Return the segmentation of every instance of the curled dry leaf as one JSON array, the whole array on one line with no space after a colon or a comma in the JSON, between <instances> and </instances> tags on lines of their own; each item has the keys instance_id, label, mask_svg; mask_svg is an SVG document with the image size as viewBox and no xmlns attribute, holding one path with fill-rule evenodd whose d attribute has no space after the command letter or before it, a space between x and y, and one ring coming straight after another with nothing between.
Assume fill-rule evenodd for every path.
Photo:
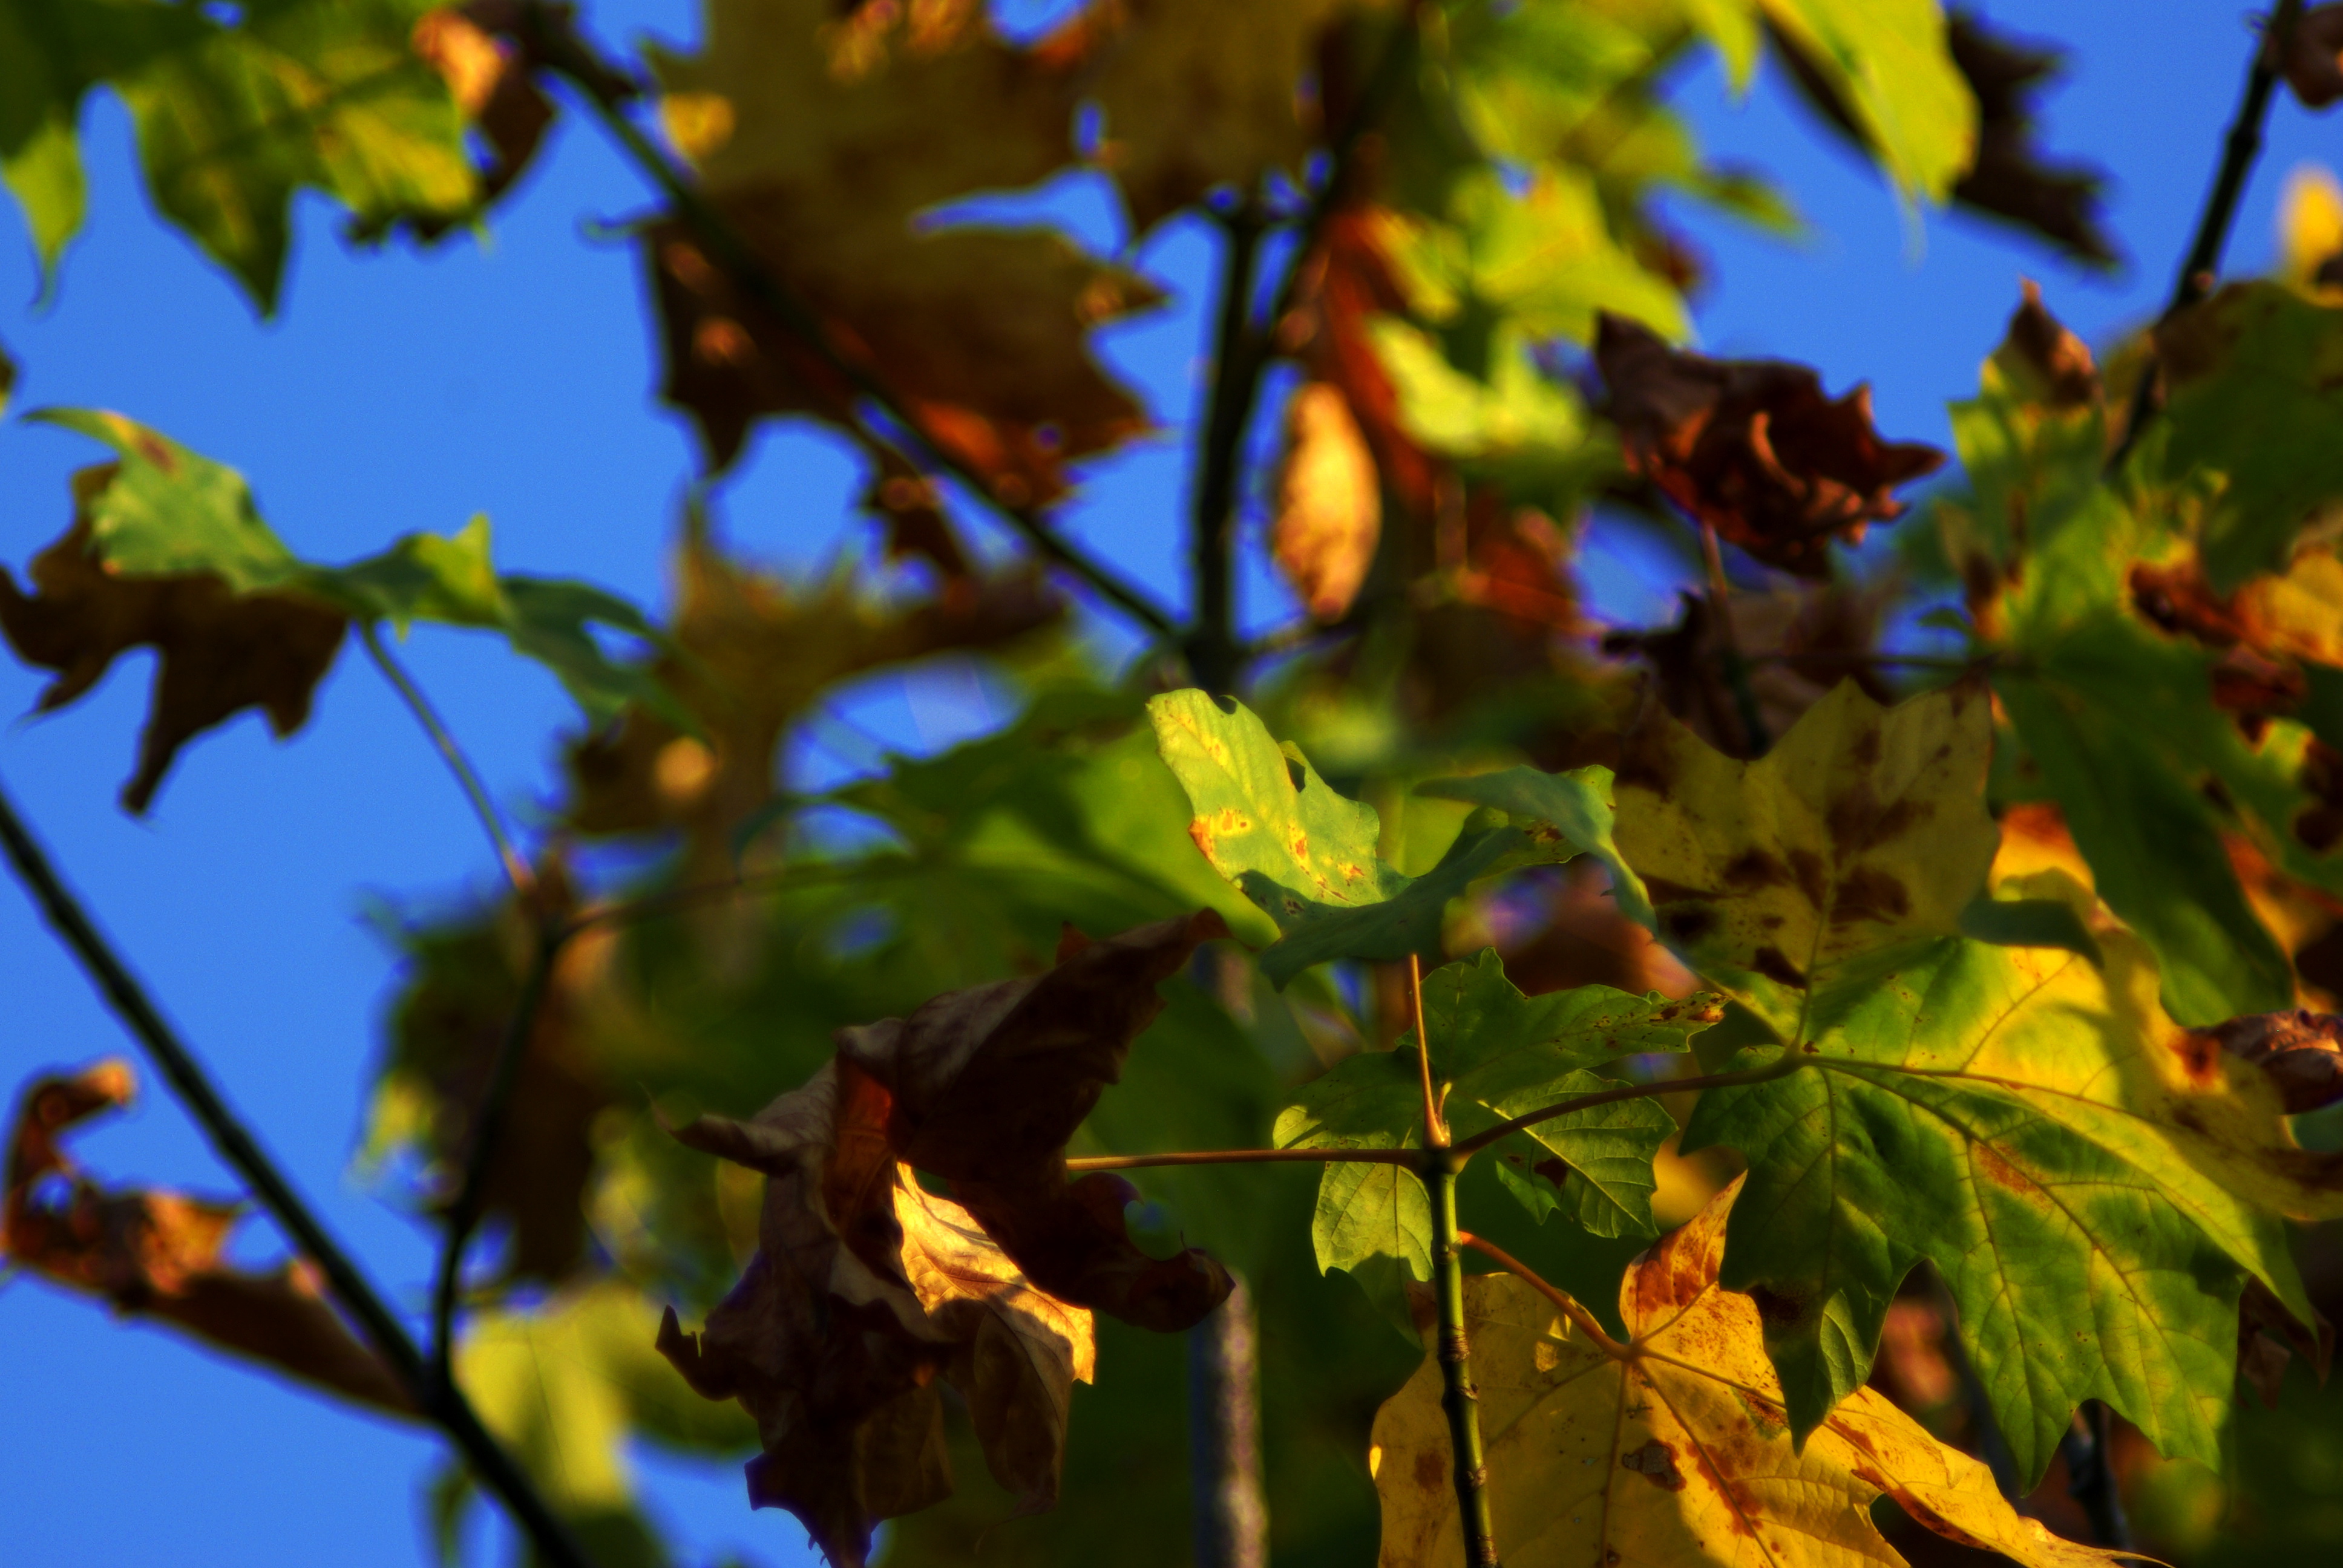
<instances>
[{"instance_id":1,"label":"curled dry leaf","mask_svg":"<svg viewBox=\"0 0 2343 1568\"><path fill-rule=\"evenodd\" d=\"M893 1154L888 1131L894 1099L883 1084L842 1057L746 1123L704 1117L678 1134L689 1144L765 1173L768 1181L757 1255L701 1334L684 1334L671 1309L662 1322L658 1345L702 1396L738 1399L758 1422L763 1452L747 1467L752 1504L788 1508L839 1568L859 1568L877 1522L931 1505L951 1493L938 1378L952 1383L967 1402L992 1473L1031 1511L1053 1503L1062 1462L1071 1382L1094 1373L1091 1314L1034 1288L961 1206L926 1191Z\"/></svg>"},{"instance_id":2,"label":"curled dry leaf","mask_svg":"<svg viewBox=\"0 0 2343 1568\"><path fill-rule=\"evenodd\" d=\"M2062 409L2096 406L2103 401L2104 390L2090 348L2044 306L2038 284L2030 278L2021 280L2022 298L1992 359L2014 396L2024 402Z\"/></svg>"},{"instance_id":3,"label":"curled dry leaf","mask_svg":"<svg viewBox=\"0 0 2343 1568\"><path fill-rule=\"evenodd\" d=\"M123 804L133 812L144 812L179 749L196 735L250 708L265 711L277 736L289 736L306 721L316 687L333 662L346 631L346 617L309 598L273 592L238 593L213 573L128 577L109 570L99 558L90 514L121 467L108 463L79 471L73 479L77 515L71 529L34 558L27 573L35 592L29 596L0 568L0 628L21 658L59 672L37 701L36 711L48 712L77 699L95 686L119 655L142 645L157 650L158 667L136 770L123 790ZM153 460L160 464L171 456L158 445Z\"/></svg>"},{"instance_id":4,"label":"curled dry leaf","mask_svg":"<svg viewBox=\"0 0 2343 1568\"><path fill-rule=\"evenodd\" d=\"M2300 1010L2234 1018L2203 1031L2223 1050L2261 1068L2278 1088L2288 1114L2300 1114L2343 1100L2343 1017Z\"/></svg>"},{"instance_id":5,"label":"curled dry leaf","mask_svg":"<svg viewBox=\"0 0 2343 1568\"><path fill-rule=\"evenodd\" d=\"M1373 559L1382 523L1380 487L1374 463L1342 392L1326 382L1310 381L1298 387L1287 408L1285 451L1278 482L1278 505L1271 538L1273 558L1315 618L1322 622L1339 620L1350 608Z\"/></svg>"},{"instance_id":6,"label":"curled dry leaf","mask_svg":"<svg viewBox=\"0 0 2343 1568\"><path fill-rule=\"evenodd\" d=\"M1862 385L1835 401L1826 398L1813 369L1780 361L1719 361L1675 349L1640 324L1606 314L1601 319L1595 349L1627 465L1689 514L1768 564L1807 578L1828 575L1827 540L1860 541L1868 522L1893 520L1906 509L1891 491L1939 467L1945 455L1926 444L1885 442L1872 425L1868 388Z\"/></svg>"},{"instance_id":7,"label":"curled dry leaf","mask_svg":"<svg viewBox=\"0 0 2343 1568\"><path fill-rule=\"evenodd\" d=\"M2115 267L2121 256L2101 226L2099 205L2105 172L2089 166L2050 164L2035 144L2034 90L2059 71L2060 52L2026 45L1990 29L1974 14L1956 13L1948 18L1946 42L1951 57L1976 97L1978 111L1977 146L1973 165L1953 187L1954 201L2035 232L2081 261L2101 267Z\"/></svg>"},{"instance_id":8,"label":"curled dry leaf","mask_svg":"<svg viewBox=\"0 0 2343 1568\"><path fill-rule=\"evenodd\" d=\"M2298 16L2278 65L2289 86L2307 107L2323 109L2343 97L2343 3L2310 6Z\"/></svg>"},{"instance_id":9,"label":"curled dry leaf","mask_svg":"<svg viewBox=\"0 0 2343 1568\"><path fill-rule=\"evenodd\" d=\"M66 1289L102 1299L122 1313L163 1322L219 1350L376 1410L406 1417L416 1413L406 1391L387 1367L351 1333L326 1299L313 1268L298 1259L266 1274L235 1268L221 1254L242 1212L241 1206L159 1191L106 1190L81 1173L61 1146L72 1128L129 1102L136 1084L126 1063L109 1060L75 1075L37 1079L25 1093L13 1125L0 1208L0 1251L15 1264Z\"/></svg>"},{"instance_id":10,"label":"curled dry leaf","mask_svg":"<svg viewBox=\"0 0 2343 1568\"><path fill-rule=\"evenodd\" d=\"M1511 1568L1582 1568L1585 1563L1767 1563L1782 1568L1902 1562L1873 1526L1868 1505L1884 1493L1937 1535L2038 1568L2084 1568L2117 1555L2063 1540L2013 1510L1983 1464L1938 1442L1876 1391L1861 1388L1836 1406L1801 1447L1793 1443L1779 1382L1764 1348L1758 1306L1717 1284L1727 1218L1742 1184L1736 1178L1693 1221L1669 1235L1631 1266L1620 1290L1626 1343L1596 1338L1583 1308L1562 1305L1510 1273L1467 1277L1465 1313L1499 1549ZM1463 1563L1441 1367L1430 1354L1416 1374L1376 1415L1369 1460L1383 1503L1383 1568Z\"/></svg>"}]
</instances>

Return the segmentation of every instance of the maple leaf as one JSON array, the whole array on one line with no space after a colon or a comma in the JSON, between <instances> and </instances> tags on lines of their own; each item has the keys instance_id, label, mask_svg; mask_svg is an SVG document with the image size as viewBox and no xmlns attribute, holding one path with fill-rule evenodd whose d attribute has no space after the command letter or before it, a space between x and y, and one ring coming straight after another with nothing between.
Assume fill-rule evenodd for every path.
<instances>
[{"instance_id":1,"label":"maple leaf","mask_svg":"<svg viewBox=\"0 0 2343 1568\"><path fill-rule=\"evenodd\" d=\"M1531 1000L1511 983L1493 949L1443 967L1423 978L1423 995L1433 1081L1443 1087L1443 1115L1460 1141L1509 1119L1573 1097L1620 1086L1592 1070L1627 1055L1684 1050L1692 1035L1720 1018L1712 997L1672 1001L1594 985ZM1675 1126L1655 1100L1634 1099L1554 1118L1490 1147L1500 1181L1536 1220L1564 1208L1590 1235L1652 1234L1653 1156ZM1277 1119L1273 1140L1279 1148L1421 1148L1423 1112L1421 1069L1412 1031L1393 1049L1353 1054L1308 1084ZM1356 1271L1371 1258L1396 1257L1421 1281L1431 1278L1433 1227L1429 1201L1418 1175L1395 1164L1330 1162L1322 1178L1312 1238L1320 1268Z\"/></svg>"},{"instance_id":2,"label":"maple leaf","mask_svg":"<svg viewBox=\"0 0 2343 1568\"><path fill-rule=\"evenodd\" d=\"M1146 427L1144 410L1091 359L1085 344L1091 327L1155 304L1161 297L1132 274L1086 256L1053 233L920 222L931 207L980 192L1030 186L1071 163L1076 62L1059 50L1017 48L995 35L981 5L950 0L912 6L863 5L839 20L824 0L772 5L711 0L705 50L692 58L656 55L669 135L698 166L705 188L766 270L818 317L830 350L867 367L896 393L932 441L974 469L1008 505L1045 505L1066 489L1065 464L1113 447ZM666 395L699 422L713 467L730 465L754 417L800 412L845 423L847 387L817 350L752 304L674 221L645 232L667 342Z\"/></svg>"},{"instance_id":3,"label":"maple leaf","mask_svg":"<svg viewBox=\"0 0 2343 1568\"><path fill-rule=\"evenodd\" d=\"M163 1191L105 1189L82 1172L62 1149L63 1136L86 1121L130 1102L135 1082L127 1063L111 1060L75 1074L36 1079L24 1092L10 1133L5 1190L0 1190L0 1256L64 1288L104 1300L115 1311L163 1322L216 1349L387 1414L413 1418L414 1403L390 1369L354 1336L327 1299L314 1268L297 1258L266 1274L236 1268L222 1255L244 1206Z\"/></svg>"},{"instance_id":4,"label":"maple leaf","mask_svg":"<svg viewBox=\"0 0 2343 1568\"><path fill-rule=\"evenodd\" d=\"M1688 513L1768 564L1807 578L1828 574L1827 539L1859 542L1869 521L1891 521L1906 509L1891 491L1941 467L1945 455L1925 444L1885 442L1872 426L1868 388L1862 385L1835 402L1825 397L1814 370L1782 361L1718 361L1672 348L1644 326L1605 315L1594 346L1627 466Z\"/></svg>"},{"instance_id":5,"label":"maple leaf","mask_svg":"<svg viewBox=\"0 0 2343 1568\"><path fill-rule=\"evenodd\" d=\"M1313 618L1322 622L1337 621L1349 610L1372 565L1381 531L1381 499L1375 466L1342 391L1325 383L1310 381L1296 388L1287 407L1285 447L1278 480L1278 502L1270 538L1272 556Z\"/></svg>"},{"instance_id":6,"label":"maple leaf","mask_svg":"<svg viewBox=\"0 0 2343 1568\"><path fill-rule=\"evenodd\" d=\"M34 558L27 575L35 592L27 597L0 568L0 627L20 658L59 672L37 700L36 711L50 712L85 695L122 653L140 645L157 649L159 664L136 771L121 793L126 809L144 813L176 753L189 739L250 707L265 711L277 736L287 737L306 722L315 689L333 662L347 628L342 614L296 594L236 592L212 573L132 578L107 570L100 556L93 515L122 472L119 465L82 469L73 479L77 515L72 528Z\"/></svg>"},{"instance_id":7,"label":"maple leaf","mask_svg":"<svg viewBox=\"0 0 2343 1568\"><path fill-rule=\"evenodd\" d=\"M1473 1274L1464 1281L1466 1322L1497 1543L1507 1563L1528 1568L1598 1563L1737 1563L1755 1560L1787 1568L1903 1563L1872 1523L1870 1503L1884 1493L1936 1534L2037 1568L2081 1568L2123 1556L2063 1540L2014 1511L1983 1464L1942 1443L1874 1390L1857 1389L1795 1445L1780 1385L1764 1352L1758 1304L1718 1285L1728 1217L1742 1191L1739 1179L1632 1266L1619 1290L1625 1342L1603 1335L1582 1307L1552 1298L1513 1274ZM1463 1563L1442 1368L1430 1352L1414 1377L1377 1412L1369 1459L1382 1503L1383 1568Z\"/></svg>"},{"instance_id":8,"label":"maple leaf","mask_svg":"<svg viewBox=\"0 0 2343 1568\"><path fill-rule=\"evenodd\" d=\"M1186 791L1192 811L1189 835L1208 861L1275 921L1282 935L1261 955L1262 971L1281 988L1306 967L1334 957L1390 960L1439 952L1443 907L1475 880L1522 866L1561 863L1591 852L1611 869L1623 910L1642 909L1640 886L1612 843L1608 770L1596 766L1554 777L1523 769L1428 785L1424 790L1487 806L1507 816L1505 821L1469 826L1433 869L1419 878L1405 877L1375 852L1381 825L1374 809L1335 793L1290 743L1282 749L1257 716L1241 704L1191 689L1159 695L1147 705L1161 754Z\"/></svg>"},{"instance_id":9,"label":"maple leaf","mask_svg":"<svg viewBox=\"0 0 2343 1568\"><path fill-rule=\"evenodd\" d=\"M963 1206L928 1192L893 1156L889 1090L843 1056L745 1124L705 1116L677 1133L686 1143L759 1171L768 1178L757 1254L700 1333L685 1334L670 1308L660 1324L658 1346L703 1398L737 1399L757 1422L763 1452L747 1466L751 1504L788 1508L839 1568L860 1568L877 1522L931 1505L952 1490L943 1441L940 1377L966 1397L997 1479L1022 1493L1025 1507L1047 1507L1056 1493L1071 1382L1094 1373L1091 1315L1030 1283Z\"/></svg>"},{"instance_id":10,"label":"maple leaf","mask_svg":"<svg viewBox=\"0 0 2343 1568\"><path fill-rule=\"evenodd\" d=\"M2036 85L2057 74L2062 57L2058 52L2023 45L1994 31L1971 13L1956 13L1948 19L1947 49L1978 102L1978 138L1975 161L1951 189L1955 201L2037 233L2082 263L2110 268L2119 264L2120 255L2102 227L2098 207L2105 173L2089 166L2048 164L2034 143L2036 127L2029 98Z\"/></svg>"}]
</instances>

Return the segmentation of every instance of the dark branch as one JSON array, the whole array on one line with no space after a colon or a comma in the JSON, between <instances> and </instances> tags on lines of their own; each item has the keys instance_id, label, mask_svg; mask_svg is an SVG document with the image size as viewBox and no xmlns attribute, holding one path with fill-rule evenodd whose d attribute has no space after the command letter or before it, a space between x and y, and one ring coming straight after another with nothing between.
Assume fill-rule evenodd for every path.
<instances>
[{"instance_id":1,"label":"dark branch","mask_svg":"<svg viewBox=\"0 0 2343 1568\"><path fill-rule=\"evenodd\" d=\"M542 1559L561 1568L591 1568L591 1561L518 1463L486 1429L459 1391L432 1374L405 1328L238 1119L66 887L8 799L0 789L0 847L44 916L146 1053L226 1164L246 1183L292 1242L318 1268L338 1304L422 1412L453 1441L486 1488L496 1494Z\"/></svg>"},{"instance_id":2,"label":"dark branch","mask_svg":"<svg viewBox=\"0 0 2343 1568\"><path fill-rule=\"evenodd\" d=\"M1222 221L1225 246L1214 361L1216 371L1200 435L1191 542L1195 617L1184 644L1192 679L1209 693L1231 692L1240 668L1232 585L1236 529L1237 493L1244 435L1262 364L1266 360L1252 315L1256 264L1268 219L1250 197Z\"/></svg>"}]
</instances>

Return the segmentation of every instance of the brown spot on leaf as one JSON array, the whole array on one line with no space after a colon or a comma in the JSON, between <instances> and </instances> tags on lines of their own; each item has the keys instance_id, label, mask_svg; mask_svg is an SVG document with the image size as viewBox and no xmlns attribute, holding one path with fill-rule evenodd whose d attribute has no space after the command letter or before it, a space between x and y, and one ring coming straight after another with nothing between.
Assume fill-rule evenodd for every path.
<instances>
[{"instance_id":1,"label":"brown spot on leaf","mask_svg":"<svg viewBox=\"0 0 2343 1568\"><path fill-rule=\"evenodd\" d=\"M1674 1451L1665 1443L1655 1439L1645 1443L1643 1447L1622 1455L1621 1468L1643 1475L1669 1492L1682 1491L1686 1482L1677 1466Z\"/></svg>"},{"instance_id":2,"label":"brown spot on leaf","mask_svg":"<svg viewBox=\"0 0 2343 1568\"><path fill-rule=\"evenodd\" d=\"M1843 879L1829 920L1834 928L1865 920L1882 921L1902 918L1909 912L1909 898L1904 883L1895 876L1873 867L1858 867Z\"/></svg>"},{"instance_id":3,"label":"brown spot on leaf","mask_svg":"<svg viewBox=\"0 0 2343 1568\"><path fill-rule=\"evenodd\" d=\"M1428 1448L1419 1451L1413 1467L1412 1478L1417 1487L1424 1492L1436 1494L1444 1492L1452 1483L1439 1453Z\"/></svg>"},{"instance_id":4,"label":"brown spot on leaf","mask_svg":"<svg viewBox=\"0 0 2343 1568\"><path fill-rule=\"evenodd\" d=\"M1729 888L1745 892L1785 884L1791 879L1791 873L1780 859L1763 849L1752 848L1731 861L1722 871L1723 879Z\"/></svg>"},{"instance_id":5,"label":"brown spot on leaf","mask_svg":"<svg viewBox=\"0 0 2343 1568\"><path fill-rule=\"evenodd\" d=\"M1714 909L1704 905L1669 907L1660 911L1660 925L1670 940L1683 946L1694 945L1715 931L1721 921Z\"/></svg>"},{"instance_id":6,"label":"brown spot on leaf","mask_svg":"<svg viewBox=\"0 0 2343 1568\"><path fill-rule=\"evenodd\" d=\"M1818 910L1825 907L1828 898L1828 879L1826 868L1821 858L1811 850L1797 849L1791 851L1790 859L1799 890L1810 905Z\"/></svg>"},{"instance_id":7,"label":"brown spot on leaf","mask_svg":"<svg viewBox=\"0 0 2343 1568\"><path fill-rule=\"evenodd\" d=\"M1754 971L1784 985L1803 990L1806 984L1806 978L1779 948L1770 944L1758 950L1752 959L1751 967Z\"/></svg>"},{"instance_id":8,"label":"brown spot on leaf","mask_svg":"<svg viewBox=\"0 0 2343 1568\"><path fill-rule=\"evenodd\" d=\"M1805 1319L1808 1303L1801 1299L1779 1292L1762 1284L1753 1288L1747 1292L1762 1321L1769 1329L1781 1330L1794 1327Z\"/></svg>"}]
</instances>

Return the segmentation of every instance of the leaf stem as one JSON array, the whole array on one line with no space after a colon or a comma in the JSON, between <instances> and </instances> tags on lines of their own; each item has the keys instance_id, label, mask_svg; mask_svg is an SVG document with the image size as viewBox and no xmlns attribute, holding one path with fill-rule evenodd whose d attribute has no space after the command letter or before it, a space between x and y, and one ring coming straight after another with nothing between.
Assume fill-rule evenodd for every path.
<instances>
[{"instance_id":1,"label":"leaf stem","mask_svg":"<svg viewBox=\"0 0 2343 1568\"><path fill-rule=\"evenodd\" d=\"M257 1197L289 1240L318 1268L335 1299L422 1412L451 1440L487 1488L497 1495L540 1558L558 1568L591 1568L591 1560L513 1458L487 1429L458 1390L433 1376L408 1332L234 1112L65 885L5 794L0 789L0 840L14 870L45 916L206 1136L216 1152Z\"/></svg>"},{"instance_id":2,"label":"leaf stem","mask_svg":"<svg viewBox=\"0 0 2343 1568\"><path fill-rule=\"evenodd\" d=\"M488 1175L504 1132L538 1014L568 930L549 922L539 922L531 962L471 1123L471 1132L462 1182L445 1216L445 1233L434 1290L432 1351L434 1375L445 1387L455 1388L453 1362L456 1320L465 1254L483 1214Z\"/></svg>"},{"instance_id":3,"label":"leaf stem","mask_svg":"<svg viewBox=\"0 0 2343 1568\"><path fill-rule=\"evenodd\" d=\"M367 620L358 622L359 638L370 658L404 702L446 762L487 834L517 895L527 900L535 881L525 859L518 852L482 779L424 693L381 641L377 623Z\"/></svg>"},{"instance_id":4,"label":"leaf stem","mask_svg":"<svg viewBox=\"0 0 2343 1568\"><path fill-rule=\"evenodd\" d=\"M1426 1147L1444 1151L1453 1141L1443 1117L1440 1096L1436 1095L1429 1057L1428 1039L1422 1001L1420 957L1411 952L1408 958L1410 999L1413 1010L1420 1070Z\"/></svg>"},{"instance_id":5,"label":"leaf stem","mask_svg":"<svg viewBox=\"0 0 2343 1568\"><path fill-rule=\"evenodd\" d=\"M746 240L665 152L628 117L614 85L625 78L599 58L548 5L530 5L524 15L530 46L537 58L572 85L595 119L669 201L722 270L785 330L861 397L880 408L917 449L915 466L950 473L1037 550L1159 638L1168 638L1176 631L1172 618L1146 592L1064 538L1036 508L1004 499L980 474L932 435L920 413L862 362L840 351L811 311L765 266ZM856 429L857 437L886 445L876 431Z\"/></svg>"},{"instance_id":6,"label":"leaf stem","mask_svg":"<svg viewBox=\"0 0 2343 1568\"><path fill-rule=\"evenodd\" d=\"M1064 1168L1071 1173L1148 1168L1242 1163L1301 1162L1329 1163L1383 1163L1415 1168L1421 1161L1422 1151L1401 1149L1269 1149L1176 1151L1152 1154L1091 1156L1067 1159Z\"/></svg>"},{"instance_id":7,"label":"leaf stem","mask_svg":"<svg viewBox=\"0 0 2343 1568\"><path fill-rule=\"evenodd\" d=\"M1259 251L1269 220L1251 195L1220 221L1225 245L1214 357L1215 373L1200 435L1191 541L1194 618L1183 642L1192 679L1215 696L1232 691L1241 666L1233 630L1232 565L1236 535L1236 498L1243 439L1264 355L1256 345L1252 307Z\"/></svg>"},{"instance_id":8,"label":"leaf stem","mask_svg":"<svg viewBox=\"0 0 2343 1568\"><path fill-rule=\"evenodd\" d=\"M1473 1154L1514 1133L1555 1118L1606 1104L1678 1092L1755 1084L1786 1076L1809 1065L1805 1056L1787 1052L1781 1059L1759 1068L1636 1084L1575 1096L1491 1127L1456 1144L1453 1151L1460 1164Z\"/></svg>"},{"instance_id":9,"label":"leaf stem","mask_svg":"<svg viewBox=\"0 0 2343 1568\"><path fill-rule=\"evenodd\" d=\"M2158 326L2208 296L2217 279L2217 271L2245 184L2262 145L2263 126L2293 32L2302 9L2302 0L2279 0L2255 45L2242 97L2224 141L2224 153L2189 248L2181 264L2168 305L2158 319ZM2151 356L2136 384L2121 441L2106 464L2109 474L2118 469L2161 405L2161 367L2155 356L2152 331L2148 340Z\"/></svg>"},{"instance_id":10,"label":"leaf stem","mask_svg":"<svg viewBox=\"0 0 2343 1568\"><path fill-rule=\"evenodd\" d=\"M1463 1539L1465 1563L1472 1568L1498 1568L1499 1555L1493 1532L1488 1473L1478 1418L1478 1392L1472 1382L1463 1292L1462 1236L1456 1218L1455 1188L1461 1163L1447 1149L1423 1151L1419 1169L1429 1192L1433 1221L1433 1282L1438 1318L1435 1353L1443 1372L1442 1407L1447 1415L1453 1462L1453 1482Z\"/></svg>"},{"instance_id":11,"label":"leaf stem","mask_svg":"<svg viewBox=\"0 0 2343 1568\"><path fill-rule=\"evenodd\" d=\"M1545 1296L1604 1352L1624 1361L1633 1353L1630 1347L1610 1337L1601 1324L1584 1306L1496 1245L1473 1233L1459 1231L1459 1241L1464 1246L1481 1252Z\"/></svg>"}]
</instances>

